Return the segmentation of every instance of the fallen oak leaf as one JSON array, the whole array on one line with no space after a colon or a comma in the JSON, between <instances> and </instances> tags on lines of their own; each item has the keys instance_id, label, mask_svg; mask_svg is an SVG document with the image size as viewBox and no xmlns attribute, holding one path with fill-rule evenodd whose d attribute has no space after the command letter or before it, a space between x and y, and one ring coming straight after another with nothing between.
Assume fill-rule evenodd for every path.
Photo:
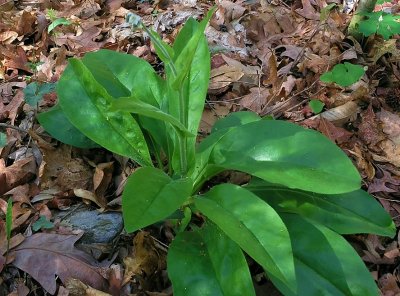
<instances>
[{"instance_id":1,"label":"fallen oak leaf","mask_svg":"<svg viewBox=\"0 0 400 296\"><path fill-rule=\"evenodd\" d=\"M88 254L75 248L74 244L82 235L66 235L43 233L39 233L26 238L24 242L14 249L15 258L13 262L14 266L30 274L33 278L39 282L46 291L53 295L57 289L55 276L58 275L63 283L72 278L78 279L96 289L103 290L106 285L106 281L101 273L99 264Z\"/></svg>"}]
</instances>

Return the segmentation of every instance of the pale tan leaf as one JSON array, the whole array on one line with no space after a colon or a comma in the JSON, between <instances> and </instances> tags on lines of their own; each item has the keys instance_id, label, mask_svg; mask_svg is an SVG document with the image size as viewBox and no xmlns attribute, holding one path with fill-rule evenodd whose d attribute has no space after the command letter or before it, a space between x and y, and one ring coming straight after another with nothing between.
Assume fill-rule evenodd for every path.
<instances>
[{"instance_id":1,"label":"pale tan leaf","mask_svg":"<svg viewBox=\"0 0 400 296\"><path fill-rule=\"evenodd\" d=\"M321 117L337 125L341 125L347 122L352 118L357 115L358 110L359 112L359 107L357 103L352 101L348 102L343 105L330 109L310 118L311 119L317 118Z\"/></svg>"}]
</instances>

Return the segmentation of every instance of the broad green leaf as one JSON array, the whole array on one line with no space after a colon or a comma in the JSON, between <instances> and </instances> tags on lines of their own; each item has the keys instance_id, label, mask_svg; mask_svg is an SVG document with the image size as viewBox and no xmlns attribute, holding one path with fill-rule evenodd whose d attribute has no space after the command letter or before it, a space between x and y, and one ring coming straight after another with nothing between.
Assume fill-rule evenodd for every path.
<instances>
[{"instance_id":1,"label":"broad green leaf","mask_svg":"<svg viewBox=\"0 0 400 296\"><path fill-rule=\"evenodd\" d=\"M281 214L282 218L288 228L291 239L295 258L295 265L298 288L297 292L294 293L285 287L282 283L275 279L271 278L274 283L281 291L284 295L303 296L336 295L334 296L357 295L374 296L378 295L378 290L370 273L357 253L345 239L331 230L321 225L315 224L302 217L295 214Z\"/></svg>"},{"instance_id":2,"label":"broad green leaf","mask_svg":"<svg viewBox=\"0 0 400 296\"><path fill-rule=\"evenodd\" d=\"M131 158L143 166L152 166L152 164L146 142L139 126L129 112L111 112L108 110L110 105L114 99L101 84L97 82L90 71L81 61L74 59L70 59L69 64L58 83L57 91L61 108L69 121L85 135L89 138L112 152Z\"/></svg>"},{"instance_id":3,"label":"broad green leaf","mask_svg":"<svg viewBox=\"0 0 400 296\"><path fill-rule=\"evenodd\" d=\"M177 71L177 75L171 85L177 90L179 90L185 78L189 74L191 67L192 61L199 43L204 37L204 32L207 25L212 16L216 9L215 7L211 9L207 14L197 27L196 30L189 40L187 40L186 46L181 50L179 54L174 57L174 63ZM208 68L210 63L207 63ZM205 63L205 61L202 62ZM210 71L210 69L207 70Z\"/></svg>"},{"instance_id":4,"label":"broad green leaf","mask_svg":"<svg viewBox=\"0 0 400 296\"><path fill-rule=\"evenodd\" d=\"M238 244L242 249L262 266L271 274L282 281L289 286L295 291L296 283L291 243L286 227L274 209L251 192L239 186L231 184L222 184L214 187L208 192L204 196L195 198L195 205L199 210L219 227L227 236Z\"/></svg>"},{"instance_id":5,"label":"broad green leaf","mask_svg":"<svg viewBox=\"0 0 400 296\"><path fill-rule=\"evenodd\" d=\"M5 147L7 143L7 137L5 133L0 132L0 148Z\"/></svg>"},{"instance_id":6,"label":"broad green leaf","mask_svg":"<svg viewBox=\"0 0 400 296\"><path fill-rule=\"evenodd\" d=\"M64 18L59 18L55 20L48 26L48 33L49 33L53 30L58 26L63 25L70 25L71 23L70 21Z\"/></svg>"},{"instance_id":7,"label":"broad green leaf","mask_svg":"<svg viewBox=\"0 0 400 296\"><path fill-rule=\"evenodd\" d=\"M134 56L107 50L100 50L96 52L86 54L82 61L89 69L97 81L104 86L109 94L115 98L122 97L134 97L144 102L162 110L164 112L168 112L168 101L166 89L166 82L158 76L150 64L145 61ZM172 140L174 131L167 132L165 123L143 116L139 116L139 121L142 127L146 129L151 135L158 146L162 148L168 157L172 152L169 147L173 147Z\"/></svg>"},{"instance_id":8,"label":"broad green leaf","mask_svg":"<svg viewBox=\"0 0 400 296\"><path fill-rule=\"evenodd\" d=\"M48 111L40 113L37 116L38 121L51 136L56 139L60 141L69 145L81 148L93 148L100 146L88 138L83 134L73 125L70 122L66 117L63 111L58 104Z\"/></svg>"},{"instance_id":9,"label":"broad green leaf","mask_svg":"<svg viewBox=\"0 0 400 296\"><path fill-rule=\"evenodd\" d=\"M261 120L261 118L257 113L249 111L238 111L240 112L235 112L231 113L225 117L216 121L216 122L212 128L212 132L215 132L222 129L238 126L248 123Z\"/></svg>"},{"instance_id":10,"label":"broad green leaf","mask_svg":"<svg viewBox=\"0 0 400 296\"><path fill-rule=\"evenodd\" d=\"M245 295L248 296L255 295L254 289L245 257L239 247L213 224L207 223L203 228L192 232L182 232L177 235L169 248L167 262L168 270L168 274L172 282L174 295L181 296L187 295L188 296L241 296Z\"/></svg>"},{"instance_id":11,"label":"broad green leaf","mask_svg":"<svg viewBox=\"0 0 400 296\"><path fill-rule=\"evenodd\" d=\"M30 106L34 107L38 106L37 105L42 99L45 94L55 91L56 85L55 83L45 83L39 84L36 82L32 82L34 83L30 83L23 91L25 100Z\"/></svg>"},{"instance_id":12,"label":"broad green leaf","mask_svg":"<svg viewBox=\"0 0 400 296\"><path fill-rule=\"evenodd\" d=\"M313 113L317 114L321 112L322 111L325 104L319 100L313 99L311 101L310 99L309 105Z\"/></svg>"},{"instance_id":13,"label":"broad green leaf","mask_svg":"<svg viewBox=\"0 0 400 296\"><path fill-rule=\"evenodd\" d=\"M279 213L296 213L308 219L323 225L341 234L372 233L385 236L394 237L396 229L394 223L383 207L370 195L366 192L360 189L352 192L333 195L320 194L281 187L258 180L255 182L252 181L246 188L261 198L273 207Z\"/></svg>"},{"instance_id":14,"label":"broad green leaf","mask_svg":"<svg viewBox=\"0 0 400 296\"><path fill-rule=\"evenodd\" d=\"M377 34L382 35L385 40L389 39L394 35L400 33L400 16L398 15L389 14L385 12L381 11L366 13L361 13L361 15L366 16L368 19L360 21L358 30L362 33L367 37L373 34Z\"/></svg>"},{"instance_id":15,"label":"broad green leaf","mask_svg":"<svg viewBox=\"0 0 400 296\"><path fill-rule=\"evenodd\" d=\"M231 128L210 135L210 140L205 139L199 146L197 168L195 179L196 188L205 181L217 173L226 170L236 170L245 172L275 184L280 184L287 187L327 194L337 194L352 191L359 189L361 181L359 173L345 153L327 138L318 132L304 128L288 122L273 120L262 120ZM204 164L208 158L208 165Z\"/></svg>"},{"instance_id":16,"label":"broad green leaf","mask_svg":"<svg viewBox=\"0 0 400 296\"><path fill-rule=\"evenodd\" d=\"M346 62L343 64L338 64L334 66L332 70L325 73L321 75L320 80L327 83L332 83L332 82L336 83L341 86L344 87L350 86L356 82L364 75L365 71L363 67L359 65L356 65Z\"/></svg>"},{"instance_id":17,"label":"broad green leaf","mask_svg":"<svg viewBox=\"0 0 400 296\"><path fill-rule=\"evenodd\" d=\"M122 205L125 228L128 232L133 232L143 227L147 226L164 219L170 215L181 206L184 201L189 198L192 188L191 180L188 178L174 180L162 171L158 169L150 167L145 167L137 170L128 178L122 197Z\"/></svg>"},{"instance_id":18,"label":"broad green leaf","mask_svg":"<svg viewBox=\"0 0 400 296\"><path fill-rule=\"evenodd\" d=\"M190 133L176 118L170 115L151 105L133 97L124 97L117 100L115 100L111 105L110 111L124 111L141 115L164 121L170 123L173 127L177 129L177 131L187 136L191 137L195 137L195 135Z\"/></svg>"},{"instance_id":19,"label":"broad green leaf","mask_svg":"<svg viewBox=\"0 0 400 296\"><path fill-rule=\"evenodd\" d=\"M180 92L170 88L168 95L170 99L169 109L169 113L177 118L183 118L184 124L192 134L197 134L205 102L210 74L210 55L207 41L204 35L204 30L207 20L203 20L204 23L200 24L191 18L187 22L175 41L174 46L175 56L186 63L182 65L176 64L178 72L189 71L186 75ZM188 162L190 167L189 171L193 170L195 154L196 138L193 137L186 140ZM172 165L175 171L180 171L179 151L175 148ZM191 45L195 44L197 47L190 48L195 52L188 52L188 39L192 40L193 36L198 36L199 40ZM184 116L180 115L180 106L179 97L182 97ZM170 81L174 79L172 73L167 72Z\"/></svg>"},{"instance_id":20,"label":"broad green leaf","mask_svg":"<svg viewBox=\"0 0 400 296\"><path fill-rule=\"evenodd\" d=\"M170 46L160 38L160 37L154 30L145 28L144 26L144 28L146 32L149 36L150 37L156 51L157 56L164 62L168 68L169 64L173 61L174 56L174 52L171 46Z\"/></svg>"}]
</instances>

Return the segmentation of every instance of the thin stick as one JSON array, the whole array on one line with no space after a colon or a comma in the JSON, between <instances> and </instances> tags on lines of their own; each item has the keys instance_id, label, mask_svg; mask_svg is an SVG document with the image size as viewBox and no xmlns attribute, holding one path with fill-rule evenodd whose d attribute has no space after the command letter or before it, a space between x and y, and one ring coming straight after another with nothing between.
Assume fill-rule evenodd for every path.
<instances>
[{"instance_id":1,"label":"thin stick","mask_svg":"<svg viewBox=\"0 0 400 296\"><path fill-rule=\"evenodd\" d=\"M19 132L28 133L28 131L20 128L16 126L11 125L3 123L0 123L0 128L8 128L13 129L19 131Z\"/></svg>"}]
</instances>

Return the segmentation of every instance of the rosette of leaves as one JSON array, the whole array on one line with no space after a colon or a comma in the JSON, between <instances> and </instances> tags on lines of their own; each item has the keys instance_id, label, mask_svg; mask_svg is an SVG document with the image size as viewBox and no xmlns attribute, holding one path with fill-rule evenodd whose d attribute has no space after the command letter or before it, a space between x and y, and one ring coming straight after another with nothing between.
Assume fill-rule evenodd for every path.
<instances>
[{"instance_id":1,"label":"rosette of leaves","mask_svg":"<svg viewBox=\"0 0 400 296\"><path fill-rule=\"evenodd\" d=\"M57 86L59 104L52 110L39 116L40 123L56 138L89 147L96 143L115 153L129 157L142 166L129 177L122 198L122 206L125 228L129 233L179 214L175 238L168 251L168 273L173 285L174 295L255 295L251 277L245 258L246 254L263 267L270 280L286 295L377 295L378 291L374 281L361 259L342 235L356 233L371 233L392 237L395 233L394 223L376 200L360 188L361 178L351 161L340 149L320 133L286 122L275 120L265 120L250 112L233 113L217 122L209 136L196 146L196 137L206 96L210 74L210 56L207 41L203 33L213 10L200 23L190 18L181 30L172 46L167 44L153 31L142 26L152 40L157 53L165 67L165 76L159 76L147 62L130 55L104 50L86 54L81 60L71 59ZM241 171L252 176L251 182L245 186L230 184L219 184L208 190L204 185L209 179L226 170ZM73 133L65 134L65 130L52 129L61 119L70 126ZM191 222L191 213L201 214L206 222L200 226Z\"/></svg>"}]
</instances>

